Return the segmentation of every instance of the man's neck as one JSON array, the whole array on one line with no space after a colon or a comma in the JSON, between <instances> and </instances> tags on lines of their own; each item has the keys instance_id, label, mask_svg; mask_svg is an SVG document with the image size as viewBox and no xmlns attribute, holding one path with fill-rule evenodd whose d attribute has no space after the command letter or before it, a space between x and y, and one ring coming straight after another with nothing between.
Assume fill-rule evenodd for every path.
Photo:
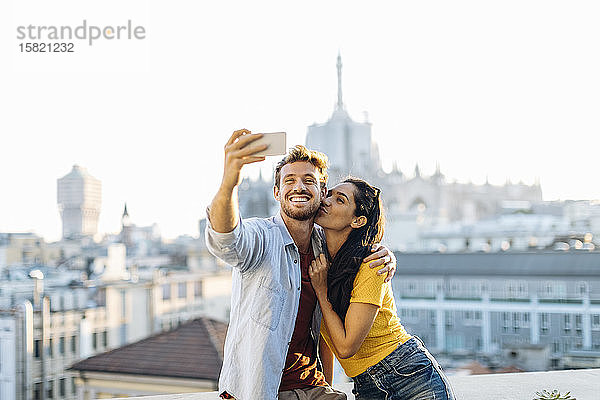
<instances>
[{"instance_id":1,"label":"man's neck","mask_svg":"<svg viewBox=\"0 0 600 400\"><path fill-rule=\"evenodd\" d=\"M307 253L311 247L311 236L314 225L313 218L303 221L298 220L288 217L284 212L279 212L282 218L287 229L300 252Z\"/></svg>"}]
</instances>

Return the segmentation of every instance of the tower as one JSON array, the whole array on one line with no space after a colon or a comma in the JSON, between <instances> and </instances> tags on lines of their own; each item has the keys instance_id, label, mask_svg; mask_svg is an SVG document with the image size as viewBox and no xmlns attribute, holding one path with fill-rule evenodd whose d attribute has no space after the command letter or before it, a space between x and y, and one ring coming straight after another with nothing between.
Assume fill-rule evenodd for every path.
<instances>
[{"instance_id":1,"label":"tower","mask_svg":"<svg viewBox=\"0 0 600 400\"><path fill-rule=\"evenodd\" d=\"M122 227L121 234L121 243L125 244L126 248L131 248L133 244L132 241L132 225L130 217L127 208L127 204L125 203L123 214L121 220Z\"/></svg>"},{"instance_id":2,"label":"tower","mask_svg":"<svg viewBox=\"0 0 600 400\"><path fill-rule=\"evenodd\" d=\"M101 208L101 182L89 174L86 169L75 164L70 173L57 180L57 199L59 211L61 215L63 227L62 232L63 239L68 239L97 234L98 228L98 221Z\"/></svg>"},{"instance_id":3,"label":"tower","mask_svg":"<svg viewBox=\"0 0 600 400\"><path fill-rule=\"evenodd\" d=\"M328 121L323 124L314 124L308 127L306 139L306 147L313 150L317 150L326 154L329 159L329 175L332 183L349 174L367 178L375 176L380 169L379 153L376 145L372 140L371 123L367 121L363 122L356 122L350 117L345 108L342 96L342 64L341 55L338 53L336 66L337 72L337 100L332 115Z\"/></svg>"}]
</instances>

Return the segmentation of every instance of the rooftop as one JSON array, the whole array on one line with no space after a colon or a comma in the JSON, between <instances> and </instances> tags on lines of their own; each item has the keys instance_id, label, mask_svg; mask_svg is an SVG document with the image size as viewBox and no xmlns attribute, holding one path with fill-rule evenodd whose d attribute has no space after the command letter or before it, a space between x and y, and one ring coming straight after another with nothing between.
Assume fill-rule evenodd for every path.
<instances>
[{"instance_id":1,"label":"rooftop","mask_svg":"<svg viewBox=\"0 0 600 400\"><path fill-rule=\"evenodd\" d=\"M509 252L481 253L406 253L396 252L398 270L397 275L502 275L544 276L571 276L600 277L600 252L576 251L569 252L551 251Z\"/></svg>"},{"instance_id":2,"label":"rooftop","mask_svg":"<svg viewBox=\"0 0 600 400\"><path fill-rule=\"evenodd\" d=\"M217 380L223 359L223 350L227 324L207 318L199 318L181 325L170 331L161 333L114 350L91 357L76 363L70 368L80 371L145 375L177 378L187 378L209 380Z\"/></svg>"}]
</instances>

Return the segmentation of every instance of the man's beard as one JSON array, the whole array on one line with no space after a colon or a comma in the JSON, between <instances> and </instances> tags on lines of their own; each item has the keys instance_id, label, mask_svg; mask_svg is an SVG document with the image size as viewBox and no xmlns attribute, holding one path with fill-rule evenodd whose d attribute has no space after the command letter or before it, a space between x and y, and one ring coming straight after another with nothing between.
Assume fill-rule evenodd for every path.
<instances>
[{"instance_id":1,"label":"man's beard","mask_svg":"<svg viewBox=\"0 0 600 400\"><path fill-rule=\"evenodd\" d=\"M285 201L281 203L281 208L285 215L293 219L300 221L305 221L314 218L314 217L318 211L320 206L320 202L316 202L307 208L299 210L295 208Z\"/></svg>"}]
</instances>

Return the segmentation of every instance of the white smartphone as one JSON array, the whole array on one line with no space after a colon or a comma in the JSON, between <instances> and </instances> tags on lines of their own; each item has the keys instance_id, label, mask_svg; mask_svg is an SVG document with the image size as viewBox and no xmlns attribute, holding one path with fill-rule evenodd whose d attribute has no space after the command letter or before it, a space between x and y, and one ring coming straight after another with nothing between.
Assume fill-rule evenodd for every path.
<instances>
[{"instance_id":1,"label":"white smartphone","mask_svg":"<svg viewBox=\"0 0 600 400\"><path fill-rule=\"evenodd\" d=\"M270 133L261 133L265 136L251 143L252 146L264 144L268 145L267 149L253 155L258 156L269 156L284 155L286 152L286 132L274 132Z\"/></svg>"}]
</instances>

